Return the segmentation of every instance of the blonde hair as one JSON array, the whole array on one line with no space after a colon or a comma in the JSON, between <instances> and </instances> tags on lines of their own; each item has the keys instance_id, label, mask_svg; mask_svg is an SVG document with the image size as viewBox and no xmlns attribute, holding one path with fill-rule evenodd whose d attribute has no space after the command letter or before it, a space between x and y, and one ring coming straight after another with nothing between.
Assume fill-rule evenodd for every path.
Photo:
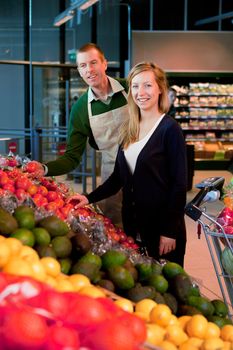
<instances>
[{"instance_id":1,"label":"blonde hair","mask_svg":"<svg viewBox=\"0 0 233 350\"><path fill-rule=\"evenodd\" d=\"M140 62L133 67L129 73L127 79L129 88L128 95L128 102L129 118L122 126L120 130L119 143L125 148L130 144L138 141L139 130L140 114L140 110L134 101L132 95L131 87L132 79L137 75L142 72L147 71L152 71L154 74L155 80L161 92L159 96L158 103L158 109L161 114L168 112L169 108L168 91L168 84L166 74L159 66L153 63L149 62Z\"/></svg>"}]
</instances>

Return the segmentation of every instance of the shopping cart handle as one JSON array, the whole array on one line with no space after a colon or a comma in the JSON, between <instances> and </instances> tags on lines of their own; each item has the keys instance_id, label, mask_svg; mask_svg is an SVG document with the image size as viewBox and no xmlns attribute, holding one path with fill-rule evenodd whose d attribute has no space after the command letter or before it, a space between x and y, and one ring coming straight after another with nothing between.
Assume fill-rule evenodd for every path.
<instances>
[{"instance_id":1,"label":"shopping cart handle","mask_svg":"<svg viewBox=\"0 0 233 350\"><path fill-rule=\"evenodd\" d=\"M196 185L195 186L195 187L200 189L204 188L208 188L210 192L210 190L216 189L221 191L222 188L225 180L223 177L209 177L204 180Z\"/></svg>"},{"instance_id":2,"label":"shopping cart handle","mask_svg":"<svg viewBox=\"0 0 233 350\"><path fill-rule=\"evenodd\" d=\"M202 181L202 182L195 186L196 187L200 189L200 190L190 203L188 203L185 208L185 214L191 218L195 221L197 221L200 217L202 215L202 211L199 207L203 201L206 197L207 193L214 190L219 191L221 191L225 180L223 177L211 177Z\"/></svg>"}]
</instances>

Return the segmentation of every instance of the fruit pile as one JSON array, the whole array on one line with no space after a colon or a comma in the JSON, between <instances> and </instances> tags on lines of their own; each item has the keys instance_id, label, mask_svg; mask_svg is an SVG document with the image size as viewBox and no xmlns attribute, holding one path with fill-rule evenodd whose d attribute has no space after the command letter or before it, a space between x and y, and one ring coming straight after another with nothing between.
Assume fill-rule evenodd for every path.
<instances>
[{"instance_id":1,"label":"fruit pile","mask_svg":"<svg viewBox=\"0 0 233 350\"><path fill-rule=\"evenodd\" d=\"M95 298L79 293L59 293L49 288L44 285L29 278L18 278L4 274L0 274L0 319L1 349L6 350L14 349L47 350L61 350L70 349L77 350L81 349L104 350L143 350L142 345L146 339L146 329L145 322L141 319L125 311L116 305L111 300L102 297Z\"/></svg>"},{"instance_id":2,"label":"fruit pile","mask_svg":"<svg viewBox=\"0 0 233 350\"><path fill-rule=\"evenodd\" d=\"M44 216L51 215L56 215L61 219L69 223L75 217L83 227L85 231L90 230L94 222L99 222L102 226L102 230L107 237L114 243L122 244L125 248L138 249L139 247L134 241L133 237L127 237L123 230L114 226L110 219L98 212L91 205L76 210L74 209L75 203L68 202L69 197L74 193L63 183L57 183L54 179L50 178L42 177L38 179L34 177L39 163L27 160L23 162L21 158L12 156L8 157L0 156L0 197L2 197L0 206L7 206L8 211L12 211L12 208L9 208L9 197L14 199L14 208L26 202L38 208L42 211Z\"/></svg>"}]
</instances>

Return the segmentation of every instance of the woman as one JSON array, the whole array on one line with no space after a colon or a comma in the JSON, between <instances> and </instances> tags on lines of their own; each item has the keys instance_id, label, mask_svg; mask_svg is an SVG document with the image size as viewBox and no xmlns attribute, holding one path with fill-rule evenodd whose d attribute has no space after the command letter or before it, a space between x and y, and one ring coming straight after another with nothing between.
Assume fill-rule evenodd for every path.
<instances>
[{"instance_id":1,"label":"woman","mask_svg":"<svg viewBox=\"0 0 233 350\"><path fill-rule=\"evenodd\" d=\"M186 201L186 150L185 143L181 128L175 120L166 114L169 108L167 81L165 73L161 68L152 63L142 62L133 67L128 76L129 91L128 95L129 119L121 128L120 139L120 145L113 173L104 183L87 196L77 194L75 198L80 201L76 207L81 207L89 203L97 202L118 192L121 187L123 191L122 214L125 233L136 238L140 237L143 245L147 248L148 254L156 259L163 258L183 265L186 241L186 234L184 218L184 208Z\"/></svg>"}]
</instances>

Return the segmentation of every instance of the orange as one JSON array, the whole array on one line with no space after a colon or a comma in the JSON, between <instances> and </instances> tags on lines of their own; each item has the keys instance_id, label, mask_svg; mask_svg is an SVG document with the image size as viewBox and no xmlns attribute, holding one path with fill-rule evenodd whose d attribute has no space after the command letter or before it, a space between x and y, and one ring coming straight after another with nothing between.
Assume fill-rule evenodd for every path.
<instances>
[{"instance_id":1,"label":"orange","mask_svg":"<svg viewBox=\"0 0 233 350\"><path fill-rule=\"evenodd\" d=\"M33 277L33 273L30 264L26 261L20 258L16 257L11 259L10 259L4 267L3 270L3 272L15 275L24 276L29 276Z\"/></svg>"},{"instance_id":2,"label":"orange","mask_svg":"<svg viewBox=\"0 0 233 350\"><path fill-rule=\"evenodd\" d=\"M49 285L50 287L55 288L56 288L57 284L57 282L55 278L51 276L47 275L46 276L44 282L45 283Z\"/></svg>"},{"instance_id":3,"label":"orange","mask_svg":"<svg viewBox=\"0 0 233 350\"><path fill-rule=\"evenodd\" d=\"M171 309L166 305L164 304L158 304L151 310L150 315L150 322L155 323L161 326L165 327L168 325L172 315Z\"/></svg>"},{"instance_id":4,"label":"orange","mask_svg":"<svg viewBox=\"0 0 233 350\"><path fill-rule=\"evenodd\" d=\"M153 345L159 345L164 339L165 333L165 329L160 326L156 324L146 324L147 332L147 337L146 342Z\"/></svg>"},{"instance_id":5,"label":"orange","mask_svg":"<svg viewBox=\"0 0 233 350\"><path fill-rule=\"evenodd\" d=\"M200 348L203 342L203 340L199 338L193 337L191 337L184 343L190 345L190 346L194 346L195 347Z\"/></svg>"},{"instance_id":6,"label":"orange","mask_svg":"<svg viewBox=\"0 0 233 350\"><path fill-rule=\"evenodd\" d=\"M31 267L33 272L33 277L37 280L44 282L46 278L46 272L44 267L40 260L36 261L32 261L30 264Z\"/></svg>"},{"instance_id":7,"label":"orange","mask_svg":"<svg viewBox=\"0 0 233 350\"><path fill-rule=\"evenodd\" d=\"M185 330L186 325L187 323L191 318L191 316L189 315L185 315L178 317L178 321L182 329Z\"/></svg>"},{"instance_id":8,"label":"orange","mask_svg":"<svg viewBox=\"0 0 233 350\"><path fill-rule=\"evenodd\" d=\"M80 274L73 274L68 277L70 282L71 282L73 286L75 291L79 291L82 287L87 286L91 284L90 280L87 276Z\"/></svg>"},{"instance_id":9,"label":"orange","mask_svg":"<svg viewBox=\"0 0 233 350\"><path fill-rule=\"evenodd\" d=\"M7 238L1 235L0 236L0 242L4 241L4 240Z\"/></svg>"},{"instance_id":10,"label":"orange","mask_svg":"<svg viewBox=\"0 0 233 350\"><path fill-rule=\"evenodd\" d=\"M23 246L22 242L16 238L10 237L6 239L6 242L9 247L11 251L11 254L14 255L18 255L20 251Z\"/></svg>"},{"instance_id":11,"label":"orange","mask_svg":"<svg viewBox=\"0 0 233 350\"><path fill-rule=\"evenodd\" d=\"M209 338L211 339L207 339L203 341L201 348L201 350L222 350L224 346L224 341L219 338Z\"/></svg>"},{"instance_id":12,"label":"orange","mask_svg":"<svg viewBox=\"0 0 233 350\"><path fill-rule=\"evenodd\" d=\"M180 327L182 330L182 326L181 328L177 317L173 314L172 314L169 322L168 325L176 325Z\"/></svg>"},{"instance_id":13,"label":"orange","mask_svg":"<svg viewBox=\"0 0 233 350\"><path fill-rule=\"evenodd\" d=\"M4 241L1 241L0 246L0 268L4 266L8 261L9 260L11 255L11 251L9 247L6 242L6 240L2 240Z\"/></svg>"},{"instance_id":14,"label":"orange","mask_svg":"<svg viewBox=\"0 0 233 350\"><path fill-rule=\"evenodd\" d=\"M159 348L160 348L164 350L177 350L177 348L174 344L169 341L165 340L164 340L159 344Z\"/></svg>"},{"instance_id":15,"label":"orange","mask_svg":"<svg viewBox=\"0 0 233 350\"><path fill-rule=\"evenodd\" d=\"M208 321L207 320L203 315L198 314L193 316L192 316L190 320L187 322L186 329L186 333L187 333L189 337L196 337L202 339L204 339L207 329L208 325Z\"/></svg>"},{"instance_id":16,"label":"orange","mask_svg":"<svg viewBox=\"0 0 233 350\"><path fill-rule=\"evenodd\" d=\"M34 261L39 260L39 256L36 251L32 248L28 246L24 245L26 246L22 246L21 250L19 252L19 257L26 261L30 262Z\"/></svg>"},{"instance_id":17,"label":"orange","mask_svg":"<svg viewBox=\"0 0 233 350\"><path fill-rule=\"evenodd\" d=\"M104 292L100 289L99 288L92 285L88 286L89 285L82 287L79 291L80 294L82 294L95 298L102 297L106 297Z\"/></svg>"},{"instance_id":18,"label":"orange","mask_svg":"<svg viewBox=\"0 0 233 350\"><path fill-rule=\"evenodd\" d=\"M55 288L59 291L62 292L73 292L74 290L74 288L71 282L67 279L58 279L57 282L57 284Z\"/></svg>"},{"instance_id":19,"label":"orange","mask_svg":"<svg viewBox=\"0 0 233 350\"><path fill-rule=\"evenodd\" d=\"M134 315L140 318L146 322L149 321L148 315L145 313L141 311L136 311L135 310Z\"/></svg>"},{"instance_id":20,"label":"orange","mask_svg":"<svg viewBox=\"0 0 233 350\"><path fill-rule=\"evenodd\" d=\"M116 300L115 299L114 303L125 311L132 313L133 313L134 309L134 307L132 301L129 300L125 298L120 298Z\"/></svg>"},{"instance_id":21,"label":"orange","mask_svg":"<svg viewBox=\"0 0 233 350\"><path fill-rule=\"evenodd\" d=\"M221 329L221 335L220 333L221 338L225 341L229 341L233 343L233 325L227 324L228 325L224 325Z\"/></svg>"},{"instance_id":22,"label":"orange","mask_svg":"<svg viewBox=\"0 0 233 350\"><path fill-rule=\"evenodd\" d=\"M151 311L157 304L154 300L146 298L137 302L135 306L135 312L142 312L146 314L149 320L149 315Z\"/></svg>"},{"instance_id":23,"label":"orange","mask_svg":"<svg viewBox=\"0 0 233 350\"><path fill-rule=\"evenodd\" d=\"M61 272L61 267L59 263L55 258L51 257L42 257L40 260L44 267L46 272L49 276L55 277L59 275Z\"/></svg>"},{"instance_id":24,"label":"orange","mask_svg":"<svg viewBox=\"0 0 233 350\"><path fill-rule=\"evenodd\" d=\"M179 346L187 340L188 338L187 334L183 331L181 327L176 325L169 325L166 329L165 339L173 343L174 345Z\"/></svg>"},{"instance_id":25,"label":"orange","mask_svg":"<svg viewBox=\"0 0 233 350\"><path fill-rule=\"evenodd\" d=\"M179 345L179 350L198 350L199 348L186 342L184 342L180 347Z\"/></svg>"},{"instance_id":26,"label":"orange","mask_svg":"<svg viewBox=\"0 0 233 350\"><path fill-rule=\"evenodd\" d=\"M206 333L204 337L205 339L212 338L216 338L220 337L220 329L216 324L212 322L208 322Z\"/></svg>"},{"instance_id":27,"label":"orange","mask_svg":"<svg viewBox=\"0 0 233 350\"><path fill-rule=\"evenodd\" d=\"M232 350L233 348L233 343L232 342L224 341L224 346L222 350Z\"/></svg>"}]
</instances>

